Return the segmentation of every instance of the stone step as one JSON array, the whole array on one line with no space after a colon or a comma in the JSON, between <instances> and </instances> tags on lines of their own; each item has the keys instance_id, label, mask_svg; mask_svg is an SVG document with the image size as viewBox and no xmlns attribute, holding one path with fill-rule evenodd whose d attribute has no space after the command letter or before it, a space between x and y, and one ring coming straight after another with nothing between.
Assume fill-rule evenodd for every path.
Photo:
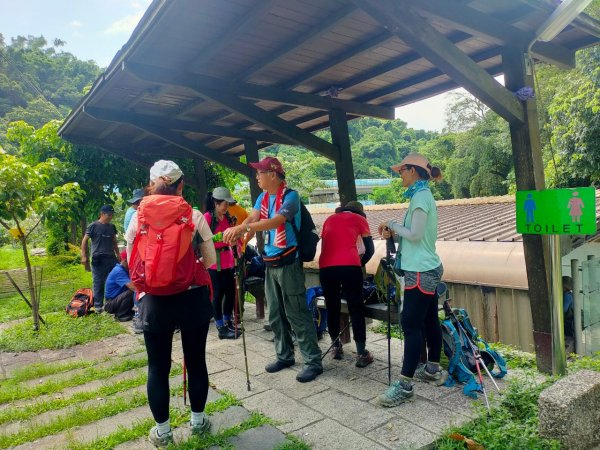
<instances>
[{"instance_id":1,"label":"stone step","mask_svg":"<svg viewBox=\"0 0 600 450\"><path fill-rule=\"evenodd\" d=\"M99 380L95 380L72 387L50 394L43 395L33 398L25 399L0 405L0 411L9 408L21 408L30 405L47 401L58 398L70 398L76 394L82 392L89 392L97 390L107 384L113 384L119 381L135 377L148 372L146 367L126 371L114 376L109 380L103 379Z\"/></svg>"},{"instance_id":2,"label":"stone step","mask_svg":"<svg viewBox=\"0 0 600 450\"><path fill-rule=\"evenodd\" d=\"M247 430L229 439L229 443L237 450L271 450L282 444L286 441L286 435L273 426L271 425L263 425L259 427Z\"/></svg>"},{"instance_id":3,"label":"stone step","mask_svg":"<svg viewBox=\"0 0 600 450\"><path fill-rule=\"evenodd\" d=\"M148 405L143 405L103 419L52 435L47 436L36 441L25 443L14 448L23 449L38 449L67 448L69 443L74 438L80 442L89 442L112 433L120 426L126 426L140 419L145 419L151 416ZM52 420L53 417L57 417L68 414L76 409L76 407L68 407L63 409L49 413L48 420ZM170 377L170 383L171 387L177 386L181 384L181 376ZM171 404L176 405L183 403L181 394L171 398ZM145 391L146 385L127 391L133 395L133 391L140 392ZM37 423L37 420L29 422L25 422L20 425L24 427L30 422L32 427ZM118 396L123 396L125 393L119 393ZM88 403L92 404L93 400ZM46 416L45 412L42 416Z\"/></svg>"},{"instance_id":4,"label":"stone step","mask_svg":"<svg viewBox=\"0 0 600 450\"><path fill-rule=\"evenodd\" d=\"M232 406L224 411L216 413L210 416L211 426L211 433L217 433L240 423L247 419L250 415L247 410L238 406ZM119 445L114 450L151 450L155 448L148 440L147 435ZM183 425L174 429L174 439L176 443L180 444L187 441L191 436L191 432L187 424ZM208 402L211 402L220 396L216 391L210 389Z\"/></svg>"}]
</instances>

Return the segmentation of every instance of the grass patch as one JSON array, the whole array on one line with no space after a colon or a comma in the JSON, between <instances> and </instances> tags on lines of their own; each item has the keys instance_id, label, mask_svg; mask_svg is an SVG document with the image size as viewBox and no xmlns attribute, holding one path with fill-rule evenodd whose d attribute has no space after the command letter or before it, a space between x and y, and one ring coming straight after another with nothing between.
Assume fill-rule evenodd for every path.
<instances>
[{"instance_id":1,"label":"grass patch","mask_svg":"<svg viewBox=\"0 0 600 450\"><path fill-rule=\"evenodd\" d=\"M74 450L103 450L114 447L122 443L143 437L147 435L151 427L156 423L150 418L138 422L130 427L120 427L112 434L88 443L82 443L74 441L69 445L69 449ZM205 412L209 416L225 410L231 406L238 406L242 404L234 395L227 392L221 392L222 396L217 400L206 405ZM176 427L186 424L189 420L190 410L172 407L170 411L171 426ZM193 442L193 446L189 447L185 446L170 446L169 449L178 448L208 448L210 445L203 446L204 438L193 437L189 442ZM225 430L216 436L227 433L236 433L226 436L230 437L252 427L237 430L237 433L232 429ZM253 423L258 423L252 417L244 423L246 427Z\"/></svg>"},{"instance_id":2,"label":"grass patch","mask_svg":"<svg viewBox=\"0 0 600 450\"><path fill-rule=\"evenodd\" d=\"M378 324L370 328L370 331L380 334L387 335L388 326L386 322L379 322ZM403 334L401 328L399 324L391 324L391 337L398 339L403 340Z\"/></svg>"},{"instance_id":3,"label":"grass patch","mask_svg":"<svg viewBox=\"0 0 600 450\"><path fill-rule=\"evenodd\" d=\"M39 266L43 268L40 308L40 313L44 319L46 314L53 312L63 312L74 292L79 288L92 286L91 273L84 270L83 266L76 264L66 264L63 255L38 257L29 255L33 266ZM0 298L0 324L13 320L31 317L31 310L16 292L12 295ZM21 269L25 268L21 249L15 249L9 246L0 247L0 270ZM24 289L24 294L29 297L28 289Z\"/></svg>"},{"instance_id":4,"label":"grass patch","mask_svg":"<svg viewBox=\"0 0 600 450\"><path fill-rule=\"evenodd\" d=\"M513 369L517 368L522 369L536 369L536 357L534 353L525 352L520 350L513 346L500 343L489 343L491 348L501 354L504 358L507 364L508 369Z\"/></svg>"},{"instance_id":5,"label":"grass patch","mask_svg":"<svg viewBox=\"0 0 600 450\"><path fill-rule=\"evenodd\" d=\"M146 357L141 359L127 359L107 367L90 367L83 371L68 378L56 380L51 380L31 386L24 386L12 379L5 380L2 384L2 390L0 390L0 404L7 403L13 401L32 398L42 395L51 394L58 392L64 389L86 383L92 380L101 379L106 379L126 371L147 366L147 361ZM182 370L177 364L172 370Z\"/></svg>"},{"instance_id":6,"label":"grass patch","mask_svg":"<svg viewBox=\"0 0 600 450\"><path fill-rule=\"evenodd\" d=\"M596 371L600 371L600 352L597 352L591 356L580 356L572 355L572 359L567 362L567 367L570 373L578 370L587 369Z\"/></svg>"},{"instance_id":7,"label":"grass patch","mask_svg":"<svg viewBox=\"0 0 600 450\"><path fill-rule=\"evenodd\" d=\"M108 314L98 315L94 314L76 319L63 312L48 314L44 317L48 326L41 326L39 331L33 331L33 320L29 319L9 327L0 332L0 350L10 352L37 351L43 349L63 349L127 332L121 323L117 322Z\"/></svg>"},{"instance_id":8,"label":"grass patch","mask_svg":"<svg viewBox=\"0 0 600 450\"><path fill-rule=\"evenodd\" d=\"M526 449L561 449L558 441L541 438L538 433L538 399L541 391L554 382L550 379L542 384L536 384L531 376L518 380L512 380L505 391L499 406L492 409L491 415L487 417L487 409L482 405L478 411L479 417L472 422L459 427L452 428L435 444L438 450L465 449L464 443L455 441L448 437L452 433L458 433L471 439L484 446L485 450Z\"/></svg>"},{"instance_id":9,"label":"grass patch","mask_svg":"<svg viewBox=\"0 0 600 450\"><path fill-rule=\"evenodd\" d=\"M286 435L286 442L282 443L283 444L277 446L274 450L309 450L312 448L308 444L296 436L294 435Z\"/></svg>"}]
</instances>

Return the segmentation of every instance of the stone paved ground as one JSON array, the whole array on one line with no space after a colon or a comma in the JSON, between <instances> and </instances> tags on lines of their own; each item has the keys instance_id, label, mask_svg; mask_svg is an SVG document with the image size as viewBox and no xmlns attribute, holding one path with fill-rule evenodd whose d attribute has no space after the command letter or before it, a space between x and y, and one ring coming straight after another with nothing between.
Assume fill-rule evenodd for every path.
<instances>
[{"instance_id":1,"label":"stone paved ground","mask_svg":"<svg viewBox=\"0 0 600 450\"><path fill-rule=\"evenodd\" d=\"M367 347L376 357L375 363L361 370L354 365L354 345L346 345L343 359L337 362L328 355L324 360L324 373L313 382L303 385L294 379L301 367L299 353L296 366L274 374L265 373L264 366L275 357L271 333L263 330L263 323L254 319L254 306L249 304L246 311L247 350L251 389L247 390L242 340L218 340L214 326L210 332L207 351L207 360L212 387L208 401L219 399L219 391L228 391L243 402L243 407L233 406L212 416L213 431L226 429L247 420L251 411L257 411L274 420L273 424L251 429L229 439L229 445L239 449L273 449L285 442L285 434L295 435L315 449L407 449L427 447L438 438L445 427L463 423L473 417L473 402L462 394L460 388L437 388L417 382L415 401L390 410L378 406L375 398L387 388L387 341L384 335L368 333ZM76 361L82 359L99 361L97 367L123 360L144 358L142 338L131 333L66 350L16 354L0 353L0 376L9 377L15 369L36 362ZM150 417L149 408L143 405L80 427L51 435L35 442L29 442L15 448L26 449L64 448L75 438L82 442L89 442L113 432L118 424L131 424ZM0 425L0 435L50 423L54 417L70 413L69 407L40 415L33 420ZM138 375L144 372L144 367L125 372L108 380L97 380L68 391L65 396ZM400 342L392 340L393 377L398 377L402 351ZM144 437L118 445L118 449L141 449L152 448ZM26 382L32 384L73 376L76 371L53 375ZM175 434L178 442L183 442L190 436L187 427L180 427ZM181 362L181 341L175 339L173 355L175 362ZM145 391L142 387L118 393L121 398L135 398L136 393ZM11 406L28 404L57 396L53 394L32 400L15 401ZM90 399L86 405L105 404L107 398ZM320 344L323 351L327 349L330 340L326 337ZM171 380L173 386L181 383L181 375ZM183 405L180 397L173 397L172 404ZM108 355L111 360L101 363ZM8 405L0 405L0 412ZM488 383L489 393L494 388Z\"/></svg>"}]
</instances>

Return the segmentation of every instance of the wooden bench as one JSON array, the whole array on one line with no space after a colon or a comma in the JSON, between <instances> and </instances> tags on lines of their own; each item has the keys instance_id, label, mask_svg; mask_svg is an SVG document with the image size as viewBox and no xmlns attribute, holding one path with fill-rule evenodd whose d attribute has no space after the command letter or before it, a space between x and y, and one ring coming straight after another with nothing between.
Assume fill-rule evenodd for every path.
<instances>
[{"instance_id":1,"label":"wooden bench","mask_svg":"<svg viewBox=\"0 0 600 450\"><path fill-rule=\"evenodd\" d=\"M365 317L385 322L388 322L388 309L387 304L379 303L364 305ZM348 307L346 300L342 299L341 301L340 330L343 330L349 322L350 319ZM392 304L390 308L390 316L392 324L398 324L401 317L397 305ZM340 338L343 344L350 342L350 331L349 326ZM317 308L324 309L326 308L324 296L319 296L317 299Z\"/></svg>"}]
</instances>

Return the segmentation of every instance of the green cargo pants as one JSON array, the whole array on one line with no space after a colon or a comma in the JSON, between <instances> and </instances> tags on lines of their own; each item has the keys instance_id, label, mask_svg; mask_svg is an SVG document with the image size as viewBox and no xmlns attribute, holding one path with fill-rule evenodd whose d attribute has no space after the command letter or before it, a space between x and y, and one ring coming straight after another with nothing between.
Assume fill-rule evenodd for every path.
<instances>
[{"instance_id":1,"label":"green cargo pants","mask_svg":"<svg viewBox=\"0 0 600 450\"><path fill-rule=\"evenodd\" d=\"M274 333L274 340L277 357L280 361L287 362L294 360L294 350L291 332L293 330L297 338L298 345L306 366L322 368L321 353L317 340L317 336L312 316L306 304L305 278L302 263L298 258L293 264L280 267L267 267L265 279L265 294L267 301L269 313L269 322Z\"/></svg>"}]
</instances>

